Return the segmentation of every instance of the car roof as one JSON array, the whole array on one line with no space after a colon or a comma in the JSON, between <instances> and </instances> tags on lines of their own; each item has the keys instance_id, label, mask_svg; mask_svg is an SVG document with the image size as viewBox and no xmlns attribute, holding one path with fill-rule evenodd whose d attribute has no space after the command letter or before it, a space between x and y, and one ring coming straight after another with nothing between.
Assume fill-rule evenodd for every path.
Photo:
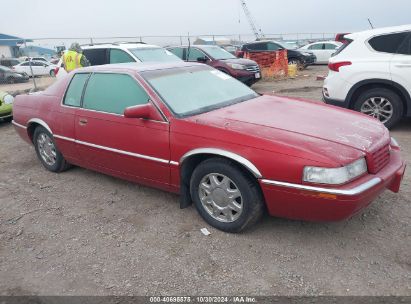
<instances>
[{"instance_id":1,"label":"car roof","mask_svg":"<svg viewBox=\"0 0 411 304\"><path fill-rule=\"evenodd\" d=\"M139 72L159 70L164 70L169 69L189 67L196 66L209 67L206 65L198 63L186 62L182 61L175 62L163 63L129 63L111 64L92 66L81 68L76 70L76 73L81 72L134 72Z\"/></svg>"},{"instance_id":2,"label":"car roof","mask_svg":"<svg viewBox=\"0 0 411 304\"><path fill-rule=\"evenodd\" d=\"M353 39L351 40L360 39L367 39L371 37L380 35L385 34L394 33L398 32L411 31L411 24L406 24L408 25L404 25L392 27L379 28L370 30L363 31L350 34L344 36L344 38Z\"/></svg>"},{"instance_id":3,"label":"car roof","mask_svg":"<svg viewBox=\"0 0 411 304\"><path fill-rule=\"evenodd\" d=\"M82 45L81 46L82 49L89 49L108 48L121 48L125 49L136 48L161 48L160 46L147 44L143 43L139 43L135 42L137 43L102 43Z\"/></svg>"}]
</instances>

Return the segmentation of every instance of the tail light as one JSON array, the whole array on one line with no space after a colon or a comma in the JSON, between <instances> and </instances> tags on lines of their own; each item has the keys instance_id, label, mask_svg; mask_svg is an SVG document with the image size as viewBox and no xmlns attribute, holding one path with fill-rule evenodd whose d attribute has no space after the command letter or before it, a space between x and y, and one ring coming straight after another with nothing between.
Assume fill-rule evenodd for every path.
<instances>
[{"instance_id":1,"label":"tail light","mask_svg":"<svg viewBox=\"0 0 411 304\"><path fill-rule=\"evenodd\" d=\"M59 67L57 67L54 69L54 73L56 76L59 70Z\"/></svg>"},{"instance_id":2,"label":"tail light","mask_svg":"<svg viewBox=\"0 0 411 304\"><path fill-rule=\"evenodd\" d=\"M330 63L328 64L328 68L333 71L338 72L341 67L346 66L352 65L352 62L346 61L342 62L340 62Z\"/></svg>"}]
</instances>

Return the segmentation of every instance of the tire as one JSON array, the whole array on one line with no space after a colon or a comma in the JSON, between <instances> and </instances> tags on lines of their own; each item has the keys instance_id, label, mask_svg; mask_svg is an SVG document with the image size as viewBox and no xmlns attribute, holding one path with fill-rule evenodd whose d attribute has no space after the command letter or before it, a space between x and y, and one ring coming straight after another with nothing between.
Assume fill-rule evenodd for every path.
<instances>
[{"instance_id":1,"label":"tire","mask_svg":"<svg viewBox=\"0 0 411 304\"><path fill-rule=\"evenodd\" d=\"M43 165L46 169L52 172L61 172L67 170L71 165L66 161L61 153L57 148L53 136L43 127L39 126L34 130L33 141L37 156ZM45 153L44 146L47 148ZM53 155L53 157L50 156Z\"/></svg>"},{"instance_id":2,"label":"tire","mask_svg":"<svg viewBox=\"0 0 411 304\"><path fill-rule=\"evenodd\" d=\"M403 104L401 99L399 95L389 89L383 88L375 88L366 91L359 96L354 102L354 110L358 111L375 118L380 120L388 128L392 128L395 124L399 122L403 115ZM369 106L373 105L377 105L376 108L378 109L376 113L371 109L376 109ZM383 104L383 99L387 101ZM388 113L391 111L391 115ZM385 117L388 115L390 117Z\"/></svg>"},{"instance_id":3,"label":"tire","mask_svg":"<svg viewBox=\"0 0 411 304\"><path fill-rule=\"evenodd\" d=\"M51 70L49 74L50 74L51 77L55 77L55 73L54 70Z\"/></svg>"},{"instance_id":4,"label":"tire","mask_svg":"<svg viewBox=\"0 0 411 304\"><path fill-rule=\"evenodd\" d=\"M7 78L7 83L12 84L16 83L15 82L15 81L14 77L11 77Z\"/></svg>"},{"instance_id":5,"label":"tire","mask_svg":"<svg viewBox=\"0 0 411 304\"><path fill-rule=\"evenodd\" d=\"M230 160L218 158L211 158L200 163L195 169L191 177L190 184L190 191L191 197L200 215L207 223L216 228L225 232L236 233L240 232L254 225L262 217L265 207L262 194L256 180L247 175ZM216 177L219 184L211 183Z\"/></svg>"},{"instance_id":6,"label":"tire","mask_svg":"<svg viewBox=\"0 0 411 304\"><path fill-rule=\"evenodd\" d=\"M12 121L13 119L13 117L6 117L8 118L3 118L4 123L5 122L9 122L8 123Z\"/></svg>"}]
</instances>

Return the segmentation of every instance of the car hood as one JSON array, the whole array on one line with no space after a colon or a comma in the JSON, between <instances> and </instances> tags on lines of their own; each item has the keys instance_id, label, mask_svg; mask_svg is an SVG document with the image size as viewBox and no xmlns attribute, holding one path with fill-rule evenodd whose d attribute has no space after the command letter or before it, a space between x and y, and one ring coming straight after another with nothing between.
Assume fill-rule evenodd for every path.
<instances>
[{"instance_id":1,"label":"car hood","mask_svg":"<svg viewBox=\"0 0 411 304\"><path fill-rule=\"evenodd\" d=\"M388 131L379 121L359 113L311 101L274 96L264 95L257 98L227 107L198 115L192 118L195 122L210 125L250 136L267 140L274 143L278 152L293 150L297 152L296 156L303 157L309 152L314 153L318 160L325 162L336 162L342 165L346 164L388 143L390 139ZM263 145L262 149L271 149Z\"/></svg>"},{"instance_id":2,"label":"car hood","mask_svg":"<svg viewBox=\"0 0 411 304\"><path fill-rule=\"evenodd\" d=\"M239 58L235 58L231 59L225 59L220 61L227 63L232 63L244 65L248 66L251 65L256 65L257 63L255 61L247 59Z\"/></svg>"}]
</instances>

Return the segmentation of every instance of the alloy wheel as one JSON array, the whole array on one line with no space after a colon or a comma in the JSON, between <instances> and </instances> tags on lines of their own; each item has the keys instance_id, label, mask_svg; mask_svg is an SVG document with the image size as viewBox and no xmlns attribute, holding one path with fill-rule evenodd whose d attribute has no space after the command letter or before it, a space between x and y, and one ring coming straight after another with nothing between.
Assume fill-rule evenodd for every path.
<instances>
[{"instance_id":1,"label":"alloy wheel","mask_svg":"<svg viewBox=\"0 0 411 304\"><path fill-rule=\"evenodd\" d=\"M198 192L202 206L212 218L218 221L227 223L236 221L240 216L243 210L243 201L241 193L236 184L228 177L222 174L216 173L210 173L203 177L199 186Z\"/></svg>"},{"instance_id":2,"label":"alloy wheel","mask_svg":"<svg viewBox=\"0 0 411 304\"><path fill-rule=\"evenodd\" d=\"M374 97L367 99L362 105L360 111L362 113L378 119L383 123L385 123L391 119L394 111L392 103L386 98L384 97Z\"/></svg>"},{"instance_id":3,"label":"alloy wheel","mask_svg":"<svg viewBox=\"0 0 411 304\"><path fill-rule=\"evenodd\" d=\"M39 153L42 159L47 165L52 166L55 164L57 158L57 154L55 146L52 140L47 134L43 133L41 133L37 138L37 144Z\"/></svg>"}]
</instances>

